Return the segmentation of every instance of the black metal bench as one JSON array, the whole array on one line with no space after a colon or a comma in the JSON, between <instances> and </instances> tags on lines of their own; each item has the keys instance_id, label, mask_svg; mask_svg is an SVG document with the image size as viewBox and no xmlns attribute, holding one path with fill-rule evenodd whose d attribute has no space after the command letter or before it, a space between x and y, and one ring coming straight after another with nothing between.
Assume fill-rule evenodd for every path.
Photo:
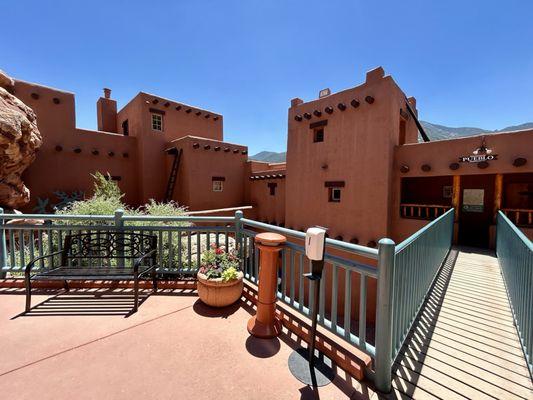
<instances>
[{"instance_id":1,"label":"black metal bench","mask_svg":"<svg viewBox=\"0 0 533 400\"><path fill-rule=\"evenodd\" d=\"M61 250L35 258L25 268L26 304L25 311L29 312L31 308L31 281L44 281L57 280L64 281L65 289L69 290L68 281L75 280L134 280L134 307L132 312L137 311L139 303L138 291L139 287L139 280L142 276L151 275L154 291L157 290L156 260L157 250L157 237L153 235L148 235L131 232L107 231L95 231L95 232L70 235L66 236ZM32 270L37 262L50 257L48 268L36 270L32 275ZM54 256L61 255L59 265L53 265Z\"/></svg>"}]
</instances>

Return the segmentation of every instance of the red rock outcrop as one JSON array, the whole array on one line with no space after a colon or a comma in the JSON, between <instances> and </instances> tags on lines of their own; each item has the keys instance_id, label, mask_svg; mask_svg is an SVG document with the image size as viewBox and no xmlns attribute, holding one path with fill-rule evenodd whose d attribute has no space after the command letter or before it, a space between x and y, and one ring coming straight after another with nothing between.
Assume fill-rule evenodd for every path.
<instances>
[{"instance_id":1,"label":"red rock outcrop","mask_svg":"<svg viewBox=\"0 0 533 400\"><path fill-rule=\"evenodd\" d=\"M30 192L21 179L22 172L34 161L37 149L41 146L42 138L37 126L36 116L32 109L10 93L13 89L13 80L0 71L0 206L12 208L18 208L28 203L30 199Z\"/></svg>"}]
</instances>

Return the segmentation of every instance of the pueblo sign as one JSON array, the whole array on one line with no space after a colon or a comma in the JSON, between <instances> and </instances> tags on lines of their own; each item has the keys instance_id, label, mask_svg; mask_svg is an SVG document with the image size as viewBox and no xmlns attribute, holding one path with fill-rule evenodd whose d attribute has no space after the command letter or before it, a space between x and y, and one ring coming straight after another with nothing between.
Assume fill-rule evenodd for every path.
<instances>
[{"instance_id":1,"label":"pueblo sign","mask_svg":"<svg viewBox=\"0 0 533 400\"><path fill-rule=\"evenodd\" d=\"M493 154L493 150L487 147L485 143L485 139L483 136L481 146L477 148L473 151L471 155L467 156L463 156L459 157L459 161L462 162L477 163L490 161L497 160L498 154Z\"/></svg>"},{"instance_id":2,"label":"pueblo sign","mask_svg":"<svg viewBox=\"0 0 533 400\"><path fill-rule=\"evenodd\" d=\"M487 161L497 160L498 155L496 154L473 154L469 156L463 156L459 157L459 161L462 162L476 163L480 162Z\"/></svg>"}]
</instances>

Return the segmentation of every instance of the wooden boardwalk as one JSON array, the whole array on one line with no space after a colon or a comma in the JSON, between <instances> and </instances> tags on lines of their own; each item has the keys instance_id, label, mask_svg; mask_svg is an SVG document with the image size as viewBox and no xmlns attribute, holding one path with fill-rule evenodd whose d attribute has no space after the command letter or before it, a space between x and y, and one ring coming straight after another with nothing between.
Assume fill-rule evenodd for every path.
<instances>
[{"instance_id":1,"label":"wooden boardwalk","mask_svg":"<svg viewBox=\"0 0 533 400\"><path fill-rule=\"evenodd\" d=\"M441 399L533 399L533 384L518 339L498 262L494 255L489 253L482 254L462 248L453 248L397 360L393 374L394 398Z\"/></svg>"}]
</instances>

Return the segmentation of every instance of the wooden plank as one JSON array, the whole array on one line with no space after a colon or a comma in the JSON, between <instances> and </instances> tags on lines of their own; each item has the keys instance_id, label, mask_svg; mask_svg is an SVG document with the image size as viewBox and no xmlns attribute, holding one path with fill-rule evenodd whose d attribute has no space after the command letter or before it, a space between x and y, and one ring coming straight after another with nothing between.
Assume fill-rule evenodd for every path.
<instances>
[{"instance_id":1,"label":"wooden plank","mask_svg":"<svg viewBox=\"0 0 533 400\"><path fill-rule=\"evenodd\" d=\"M392 383L392 391L390 395L384 396L379 393L377 399L413 399L426 399L431 400L436 399L441 400L440 398L425 390L415 385L408 380L398 375L394 375ZM405 371L399 371L405 375ZM464 399L463 397L459 397L460 399Z\"/></svg>"},{"instance_id":2,"label":"wooden plank","mask_svg":"<svg viewBox=\"0 0 533 400\"><path fill-rule=\"evenodd\" d=\"M401 354L401 356L407 356L415 359L425 365L433 360L437 360L483 380L517 395L527 397L533 394L528 387L530 383L530 379L522 375L517 374L510 370L501 368L496 364L484 361L474 357L469 357L466 353L457 352L455 356L451 356L446 352L441 351L430 346L421 344L416 341L411 341L409 345Z\"/></svg>"},{"instance_id":3,"label":"wooden plank","mask_svg":"<svg viewBox=\"0 0 533 400\"><path fill-rule=\"evenodd\" d=\"M418 387L443 399L479 399L485 397L482 392L475 389L441 372L430 367L424 367L424 365L408 358L403 358L394 365L399 367L396 374L413 383Z\"/></svg>"},{"instance_id":4,"label":"wooden plank","mask_svg":"<svg viewBox=\"0 0 533 400\"><path fill-rule=\"evenodd\" d=\"M428 394L444 399L461 398L481 398L504 399L533 398L533 386L519 341L497 260L491 255L459 252L456 262L452 269L443 269L422 311L419 315L395 363L397 367L393 384L395 390L413 397L426 398Z\"/></svg>"},{"instance_id":5,"label":"wooden plank","mask_svg":"<svg viewBox=\"0 0 533 400\"><path fill-rule=\"evenodd\" d=\"M490 371L487 371L467 365L467 364L458 360L452 360L453 364L449 364L439 359L431 357L418 355L412 349L406 351L406 357L401 358L403 362L416 370L421 367L420 374L427 374L428 377L438 377L441 383L442 375L446 376L447 387L467 395L472 398L478 398L470 395L477 393L471 391L471 388L484 394L499 399L513 399L528 398L531 393L527 387L523 387L519 385L506 385L506 389L498 385L507 380L498 377Z\"/></svg>"}]
</instances>

